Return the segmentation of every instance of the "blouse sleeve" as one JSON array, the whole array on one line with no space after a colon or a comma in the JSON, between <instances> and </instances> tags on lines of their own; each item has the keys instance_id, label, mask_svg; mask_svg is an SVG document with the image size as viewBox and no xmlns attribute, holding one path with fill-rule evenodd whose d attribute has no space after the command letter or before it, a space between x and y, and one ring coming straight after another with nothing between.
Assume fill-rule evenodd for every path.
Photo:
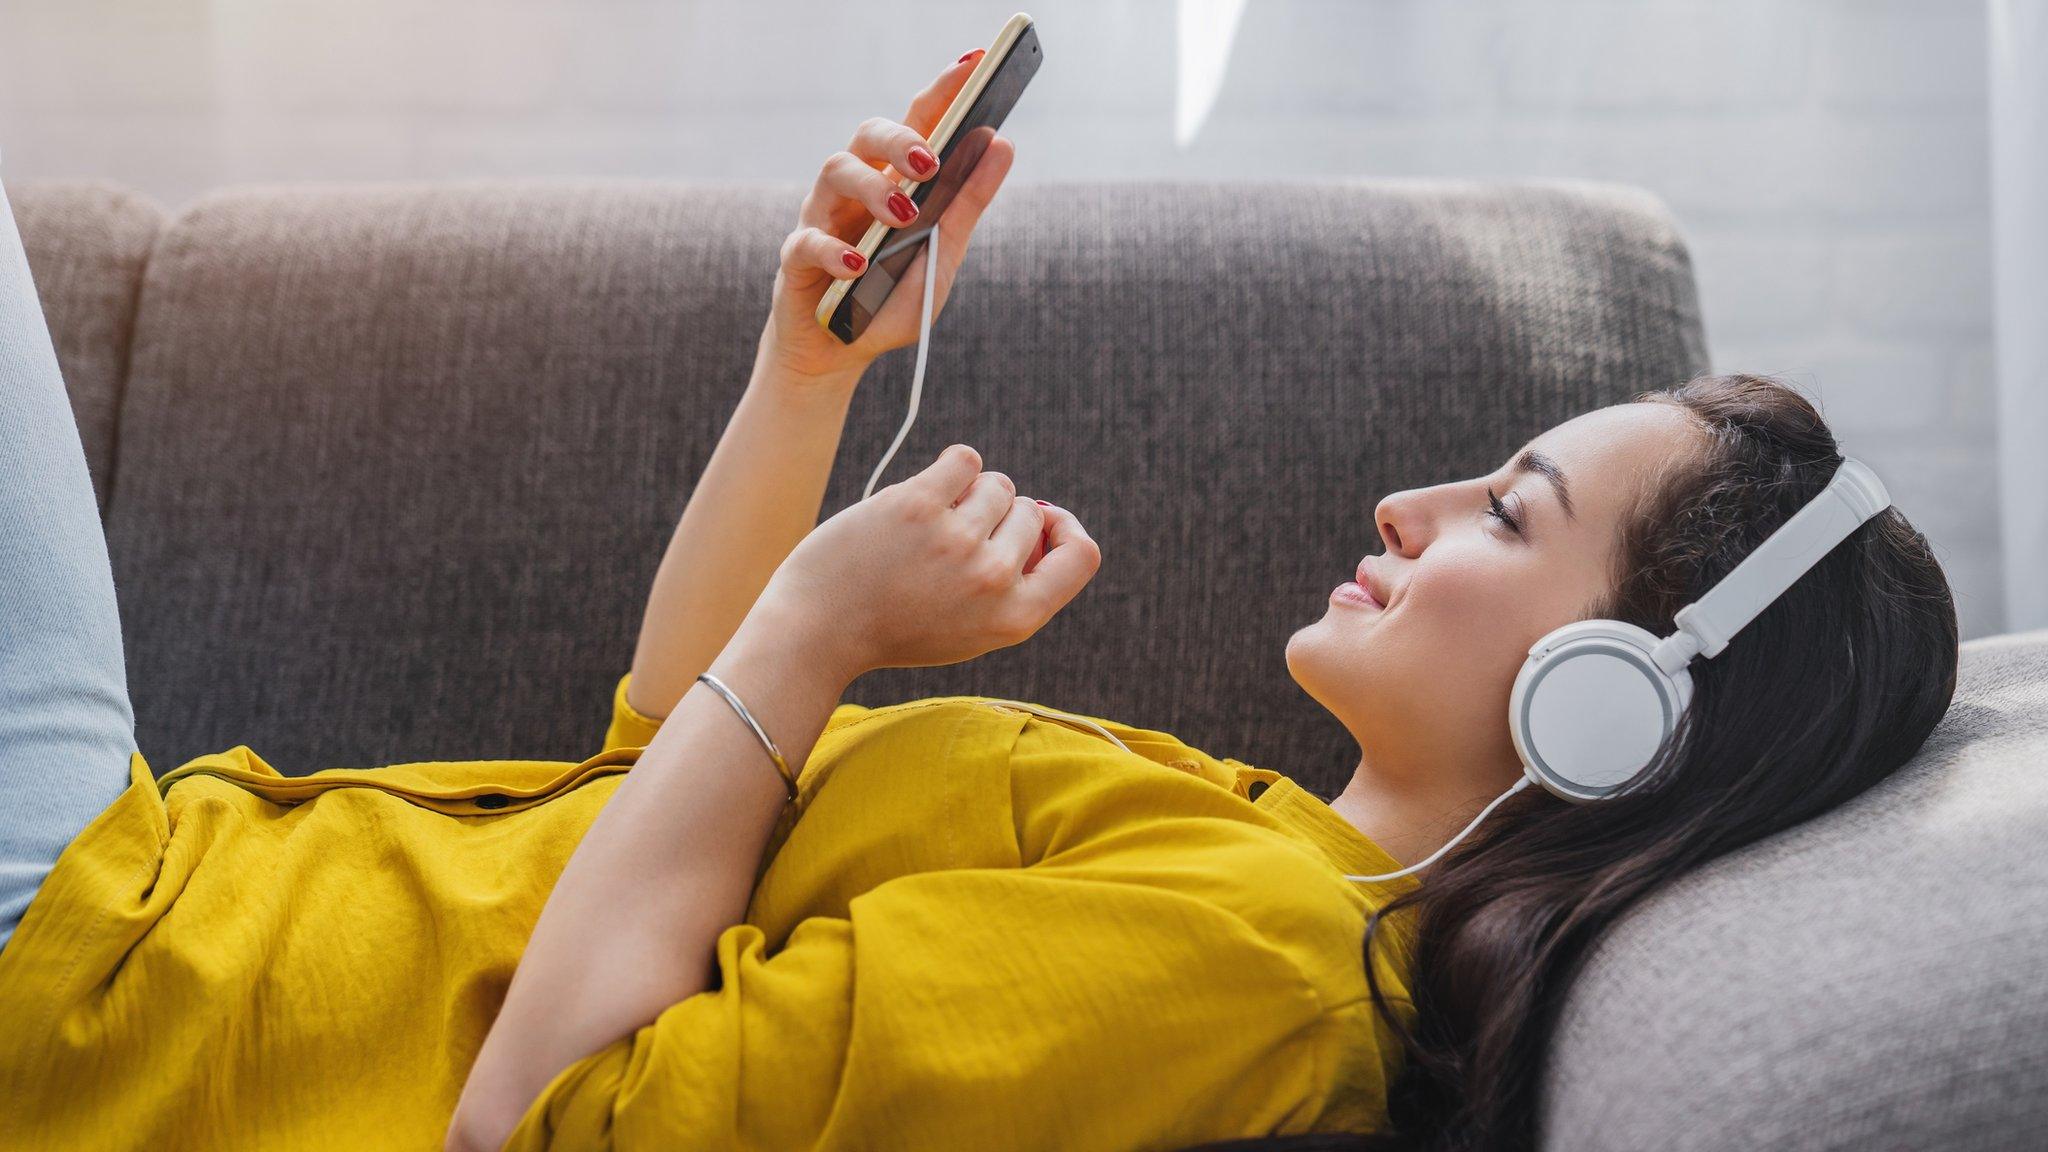
<instances>
[{"instance_id":1,"label":"blouse sleeve","mask_svg":"<svg viewBox=\"0 0 2048 1152\"><path fill-rule=\"evenodd\" d=\"M620 747L645 747L659 730L662 720L644 715L632 707L627 700L627 687L631 677L630 672L621 677L615 686L610 724L604 736L601 751L607 752Z\"/></svg>"},{"instance_id":2,"label":"blouse sleeve","mask_svg":"<svg viewBox=\"0 0 2048 1152\"><path fill-rule=\"evenodd\" d=\"M1093 878L1077 867L1046 875L1032 869L971 869L913 874L883 884L852 900L847 918L806 918L772 957L755 925L733 925L716 942L719 987L672 1005L649 1025L561 1071L530 1106L506 1149L977 1148L1117 1149L1183 1146L1221 1137L1287 1128L1291 1112L1316 1095L1313 1046L1293 1043L1322 1016L1316 995L1289 959L1228 910L1166 889Z\"/></svg>"}]
</instances>

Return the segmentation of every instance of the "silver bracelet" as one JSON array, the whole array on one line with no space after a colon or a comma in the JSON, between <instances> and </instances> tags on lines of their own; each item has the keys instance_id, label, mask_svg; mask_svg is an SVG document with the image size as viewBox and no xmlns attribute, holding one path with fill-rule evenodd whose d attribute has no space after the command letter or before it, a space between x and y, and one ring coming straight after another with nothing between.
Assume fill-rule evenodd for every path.
<instances>
[{"instance_id":1,"label":"silver bracelet","mask_svg":"<svg viewBox=\"0 0 2048 1152\"><path fill-rule=\"evenodd\" d=\"M787 788L789 802L794 802L798 794L797 781L783 756L748 710L727 686L708 672L698 674L696 679L707 684L724 697L741 718L753 731L772 759Z\"/></svg>"}]
</instances>

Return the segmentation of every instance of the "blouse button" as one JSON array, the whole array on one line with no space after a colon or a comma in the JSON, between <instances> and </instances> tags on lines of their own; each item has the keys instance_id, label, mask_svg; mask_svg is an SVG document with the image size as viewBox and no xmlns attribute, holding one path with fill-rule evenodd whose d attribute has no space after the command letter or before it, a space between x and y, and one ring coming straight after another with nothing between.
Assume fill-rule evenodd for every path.
<instances>
[{"instance_id":1,"label":"blouse button","mask_svg":"<svg viewBox=\"0 0 2048 1152\"><path fill-rule=\"evenodd\" d=\"M475 797L474 802L477 807L489 810L501 809L507 806L511 800L506 795L499 793L491 793Z\"/></svg>"}]
</instances>

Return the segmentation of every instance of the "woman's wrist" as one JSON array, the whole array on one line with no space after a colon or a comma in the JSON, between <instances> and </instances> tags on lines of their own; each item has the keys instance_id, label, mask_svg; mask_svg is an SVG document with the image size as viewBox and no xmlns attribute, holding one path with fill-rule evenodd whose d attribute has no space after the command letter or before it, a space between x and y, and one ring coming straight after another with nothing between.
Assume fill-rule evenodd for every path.
<instances>
[{"instance_id":1,"label":"woman's wrist","mask_svg":"<svg viewBox=\"0 0 2048 1152\"><path fill-rule=\"evenodd\" d=\"M868 670L857 638L785 595L772 580L710 670L718 675L720 666L736 662L751 665L766 665L805 687L838 694Z\"/></svg>"},{"instance_id":2,"label":"woman's wrist","mask_svg":"<svg viewBox=\"0 0 2048 1152\"><path fill-rule=\"evenodd\" d=\"M824 362L794 352L781 338L776 319L771 316L762 333L753 372L753 383L774 387L783 387L834 394L851 394L872 360L847 351Z\"/></svg>"}]
</instances>

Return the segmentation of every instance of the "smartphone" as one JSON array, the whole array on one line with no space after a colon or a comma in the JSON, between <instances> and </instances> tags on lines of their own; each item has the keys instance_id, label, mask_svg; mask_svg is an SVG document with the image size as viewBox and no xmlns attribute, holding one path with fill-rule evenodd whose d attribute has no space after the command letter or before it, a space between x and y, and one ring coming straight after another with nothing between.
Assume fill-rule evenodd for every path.
<instances>
[{"instance_id":1,"label":"smartphone","mask_svg":"<svg viewBox=\"0 0 2048 1152\"><path fill-rule=\"evenodd\" d=\"M856 246L868 262L866 271L854 279L833 281L818 306L816 319L844 343L854 343L897 285L924 244L930 230L976 167L1003 121L1040 65L1040 47L1033 23L1027 14L1014 14L971 73L926 142L941 162L937 177L920 183L905 176L898 185L920 209L916 220L908 226L895 229L877 219Z\"/></svg>"}]
</instances>

